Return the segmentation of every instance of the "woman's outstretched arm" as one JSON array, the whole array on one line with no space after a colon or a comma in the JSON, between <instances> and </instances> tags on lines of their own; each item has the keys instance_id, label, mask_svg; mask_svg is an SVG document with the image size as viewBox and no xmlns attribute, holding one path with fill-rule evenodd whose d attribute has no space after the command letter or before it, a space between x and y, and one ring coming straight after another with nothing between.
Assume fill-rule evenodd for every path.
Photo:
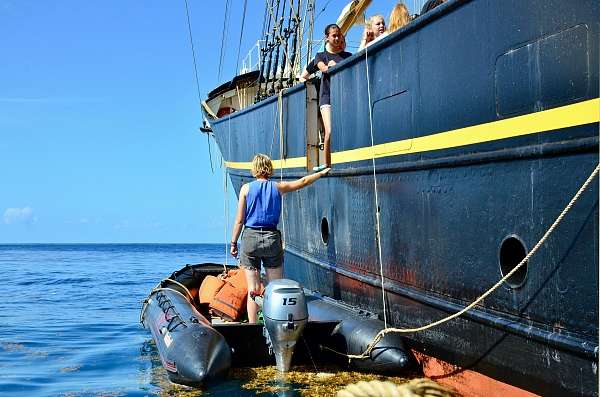
<instances>
[{"instance_id":1,"label":"woman's outstretched arm","mask_svg":"<svg viewBox=\"0 0 600 397\"><path fill-rule=\"evenodd\" d=\"M295 191L303 188L311 184L321 177L327 174L330 170L330 167L323 170L303 177L297 180L289 182L278 182L277 187L280 193L282 194Z\"/></svg>"}]
</instances>

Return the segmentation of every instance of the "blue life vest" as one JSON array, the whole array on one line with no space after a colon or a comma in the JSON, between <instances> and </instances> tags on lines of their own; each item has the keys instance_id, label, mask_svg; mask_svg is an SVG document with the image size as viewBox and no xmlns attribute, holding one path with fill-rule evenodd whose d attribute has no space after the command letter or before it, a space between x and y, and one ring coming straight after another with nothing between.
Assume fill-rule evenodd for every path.
<instances>
[{"instance_id":1,"label":"blue life vest","mask_svg":"<svg viewBox=\"0 0 600 397\"><path fill-rule=\"evenodd\" d=\"M281 195L277 188L276 183L270 180L255 180L249 184L249 189L246 199L245 226L258 228L260 227L271 228L276 228L281 214Z\"/></svg>"}]
</instances>

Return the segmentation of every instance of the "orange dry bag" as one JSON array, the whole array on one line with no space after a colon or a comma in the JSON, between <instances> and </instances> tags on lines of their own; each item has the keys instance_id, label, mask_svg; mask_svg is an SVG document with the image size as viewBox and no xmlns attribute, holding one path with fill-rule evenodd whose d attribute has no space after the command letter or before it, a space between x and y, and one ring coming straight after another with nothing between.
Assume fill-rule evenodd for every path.
<instances>
[{"instance_id":1,"label":"orange dry bag","mask_svg":"<svg viewBox=\"0 0 600 397\"><path fill-rule=\"evenodd\" d=\"M211 309L212 313L225 319L233 321L238 321L246 310L247 290L247 286L245 274L244 270L231 270L225 279L225 283L220 289L213 300L209 305Z\"/></svg>"}]
</instances>

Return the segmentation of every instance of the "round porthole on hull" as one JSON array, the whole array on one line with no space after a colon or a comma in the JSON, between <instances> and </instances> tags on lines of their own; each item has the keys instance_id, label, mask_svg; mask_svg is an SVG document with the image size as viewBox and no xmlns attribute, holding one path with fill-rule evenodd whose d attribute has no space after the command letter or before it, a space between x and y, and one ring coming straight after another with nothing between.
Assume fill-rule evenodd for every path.
<instances>
[{"instance_id":1,"label":"round porthole on hull","mask_svg":"<svg viewBox=\"0 0 600 397\"><path fill-rule=\"evenodd\" d=\"M323 217L321 221L321 235L323 243L326 245L328 244L329 234L329 228L328 221L326 217Z\"/></svg>"},{"instance_id":2,"label":"round porthole on hull","mask_svg":"<svg viewBox=\"0 0 600 397\"><path fill-rule=\"evenodd\" d=\"M515 268L527 254L527 251L524 244L518 236L514 235L510 235L503 240L500 247L499 254L500 270L503 277ZM527 262L522 266L511 276L505 282L512 288L517 288L522 286L525 282L527 274L528 263Z\"/></svg>"}]
</instances>

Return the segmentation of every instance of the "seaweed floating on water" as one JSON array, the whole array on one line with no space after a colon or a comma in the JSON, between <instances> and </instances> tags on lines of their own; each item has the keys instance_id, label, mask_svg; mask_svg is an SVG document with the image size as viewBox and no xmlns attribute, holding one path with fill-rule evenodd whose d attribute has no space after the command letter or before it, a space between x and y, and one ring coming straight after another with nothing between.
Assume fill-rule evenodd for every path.
<instances>
[{"instance_id":1,"label":"seaweed floating on water","mask_svg":"<svg viewBox=\"0 0 600 397\"><path fill-rule=\"evenodd\" d=\"M321 367L317 372L312 366L294 366L290 372L281 375L274 366L245 368L236 368L232 370L232 377L242 381L242 388L252 390L258 393L276 393L292 389L302 396L336 396L337 391L341 390L349 384L361 381L370 381L375 380L392 382L398 384L407 382L412 379L405 377L385 376L344 370L336 366Z\"/></svg>"}]
</instances>

